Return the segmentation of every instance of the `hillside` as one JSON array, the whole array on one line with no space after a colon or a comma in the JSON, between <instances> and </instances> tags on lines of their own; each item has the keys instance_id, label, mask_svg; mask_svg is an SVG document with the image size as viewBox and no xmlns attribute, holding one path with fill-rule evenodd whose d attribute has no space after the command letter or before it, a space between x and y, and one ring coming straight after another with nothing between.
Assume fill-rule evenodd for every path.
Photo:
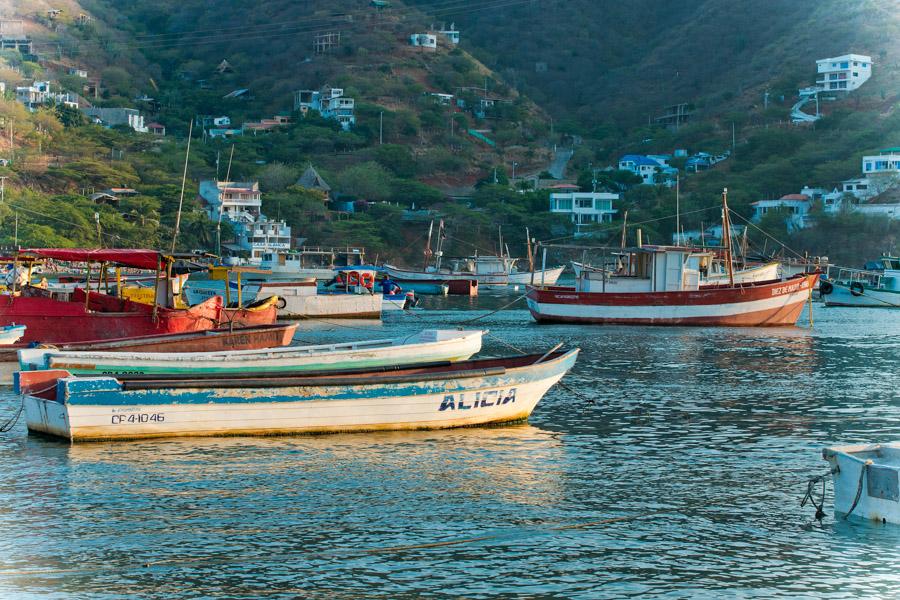
<instances>
[{"instance_id":1,"label":"hillside","mask_svg":"<svg viewBox=\"0 0 900 600\"><path fill-rule=\"evenodd\" d=\"M123 0L14 0L11 15L21 17L35 40L39 61L8 52L0 53L0 76L9 86L43 77L99 106L133 106L166 126L168 136L157 140L125 130L105 130L56 109L27 114L7 96L0 117L17 123L13 143L17 160L0 173L9 177L7 194L41 204L43 216L20 214L20 234L33 237L28 243L84 244L97 237L87 192L115 185L134 186L141 193L120 210L101 206L101 218L117 236L106 243L125 244L135 239L161 246L171 237L189 123L196 122L185 197L191 227L179 240L185 249L209 245L211 227L195 197L198 180L225 174L233 146L232 179L260 179L267 214L287 221L311 243L368 245L374 254L416 262L426 222L401 220L403 208L430 208L449 221L449 253L493 250L498 225L512 243L518 243L527 224L539 238L571 236L566 219L546 213L546 192L517 194L506 186L509 172L537 174L548 167L552 145L573 145L568 175L589 190L597 171L626 154L670 153L676 148L733 155L714 169L682 179L680 202L686 227L708 224L706 210L715 205L722 187L730 187L733 207L748 217L752 201L798 191L804 184L829 188L858 173L861 154L899 143L900 20L890 1L795 3L771 0L764 6L727 0L701 0L690 5L638 0L628 5L584 0L533 2L501 0L365 3L360 0L201 3L193 0L136 3ZM798 88L814 82L815 59L851 51L875 56L873 79L851 96L822 104L823 119L811 127L791 126L787 118ZM653 241L670 239L675 202L672 189L638 185L625 191L617 207ZM355 100L356 124L346 132L334 121L294 111L294 91L338 87ZM348 215L327 210L321 198L291 185L309 162L346 198L375 202L370 211ZM269 131L226 139L209 139L199 117L225 115L237 126L283 113L290 121ZM453 23L462 35L458 47L439 34L437 50L410 47L409 36ZM676 129L654 122L667 104L690 102L693 115ZM894 242L898 233L890 228L847 257L874 253ZM73 212L78 234L47 217L58 209ZM82 78L67 74L74 67L87 70L98 91L91 95ZM791 243L821 252L821 241L796 238ZM12 243L10 221L5 219L0 243ZM453 94L449 104L431 94ZM51 20L47 10L63 9Z\"/></svg>"},{"instance_id":2,"label":"hillside","mask_svg":"<svg viewBox=\"0 0 900 600\"><path fill-rule=\"evenodd\" d=\"M814 59L854 52L873 56L881 71L892 70L895 84L900 56L900 15L894 0L796 2L791 0L742 1L738 0L700 0L689 3L636 0L626 3L603 0L548 0L544 2L518 2L501 11L457 12L454 19L466 35L464 46L560 119L569 117L586 126L623 121L630 127L662 114L665 106L683 102L694 104L701 115L714 115L760 103L767 88L773 99L795 95L797 88L810 84L815 73ZM427 12L429 0L411 0ZM528 34L520 35L526 23Z\"/></svg>"}]
</instances>

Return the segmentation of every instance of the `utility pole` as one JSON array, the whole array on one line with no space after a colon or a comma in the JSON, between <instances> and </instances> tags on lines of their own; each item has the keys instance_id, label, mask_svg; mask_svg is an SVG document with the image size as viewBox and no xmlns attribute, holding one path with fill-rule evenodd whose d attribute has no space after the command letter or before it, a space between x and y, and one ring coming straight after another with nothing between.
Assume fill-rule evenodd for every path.
<instances>
[{"instance_id":1,"label":"utility pole","mask_svg":"<svg viewBox=\"0 0 900 600\"><path fill-rule=\"evenodd\" d=\"M735 124L733 120L732 125L732 154L736 153L735 152L736 140L736 133Z\"/></svg>"},{"instance_id":2,"label":"utility pole","mask_svg":"<svg viewBox=\"0 0 900 600\"><path fill-rule=\"evenodd\" d=\"M5 180L9 178L6 176L0 176L0 204L4 204L5 192Z\"/></svg>"},{"instance_id":3,"label":"utility pole","mask_svg":"<svg viewBox=\"0 0 900 600\"><path fill-rule=\"evenodd\" d=\"M516 168L518 164L515 160L512 163L512 178L513 184L515 184L516 176Z\"/></svg>"},{"instance_id":4,"label":"utility pole","mask_svg":"<svg viewBox=\"0 0 900 600\"><path fill-rule=\"evenodd\" d=\"M383 112L382 110L379 114L379 145L383 145Z\"/></svg>"},{"instance_id":5,"label":"utility pole","mask_svg":"<svg viewBox=\"0 0 900 600\"><path fill-rule=\"evenodd\" d=\"M18 214L16 211L15 215L15 219L14 240L14 245L17 250L18 248Z\"/></svg>"},{"instance_id":6,"label":"utility pole","mask_svg":"<svg viewBox=\"0 0 900 600\"><path fill-rule=\"evenodd\" d=\"M99 212L94 212L94 218L96 223L98 242L98 248L102 248L101 225L100 220L100 216Z\"/></svg>"},{"instance_id":7,"label":"utility pole","mask_svg":"<svg viewBox=\"0 0 900 600\"><path fill-rule=\"evenodd\" d=\"M675 244L680 246L683 240L682 240L680 224L680 185L679 174L676 173L676 238L679 243Z\"/></svg>"}]
</instances>

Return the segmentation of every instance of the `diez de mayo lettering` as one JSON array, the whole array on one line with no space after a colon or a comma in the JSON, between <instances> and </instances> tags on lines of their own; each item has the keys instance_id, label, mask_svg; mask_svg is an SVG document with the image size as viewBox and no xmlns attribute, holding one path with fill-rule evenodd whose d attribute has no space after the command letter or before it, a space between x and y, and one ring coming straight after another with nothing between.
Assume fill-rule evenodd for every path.
<instances>
[{"instance_id":1,"label":"diez de mayo lettering","mask_svg":"<svg viewBox=\"0 0 900 600\"><path fill-rule=\"evenodd\" d=\"M774 288L772 288L771 292L772 296L777 296L796 291L808 287L808 283L806 279L800 282Z\"/></svg>"},{"instance_id":2,"label":"diez de mayo lettering","mask_svg":"<svg viewBox=\"0 0 900 600\"><path fill-rule=\"evenodd\" d=\"M453 410L465 410L497 406L515 402L516 396L516 388L512 388L507 391L498 390L494 390L482 392L475 392L474 399L472 393L449 394L445 395L438 411Z\"/></svg>"}]
</instances>

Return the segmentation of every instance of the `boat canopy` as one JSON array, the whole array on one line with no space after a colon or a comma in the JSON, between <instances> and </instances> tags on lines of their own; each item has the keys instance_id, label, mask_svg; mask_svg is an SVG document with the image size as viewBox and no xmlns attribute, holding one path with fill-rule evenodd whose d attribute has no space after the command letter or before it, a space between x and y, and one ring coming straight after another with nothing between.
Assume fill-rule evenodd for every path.
<instances>
[{"instance_id":1,"label":"boat canopy","mask_svg":"<svg viewBox=\"0 0 900 600\"><path fill-rule=\"evenodd\" d=\"M165 268L168 263L172 261L172 257L163 254L157 250L134 249L92 249L70 248L33 248L29 249L22 249L20 253L37 257L71 262L106 263L141 269L154 270L161 267Z\"/></svg>"}]
</instances>

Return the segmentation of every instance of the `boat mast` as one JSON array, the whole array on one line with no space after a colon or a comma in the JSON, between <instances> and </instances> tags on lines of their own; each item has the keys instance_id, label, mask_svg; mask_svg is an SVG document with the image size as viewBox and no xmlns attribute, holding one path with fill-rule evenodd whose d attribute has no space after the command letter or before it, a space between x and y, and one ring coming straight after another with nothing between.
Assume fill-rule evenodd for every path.
<instances>
[{"instance_id":1,"label":"boat mast","mask_svg":"<svg viewBox=\"0 0 900 600\"><path fill-rule=\"evenodd\" d=\"M432 253L431 247L433 228L433 219L429 226L427 242L425 248L423 252L424 255L423 272L427 271L428 264Z\"/></svg>"},{"instance_id":2,"label":"boat mast","mask_svg":"<svg viewBox=\"0 0 900 600\"><path fill-rule=\"evenodd\" d=\"M186 153L183 174L183 178L178 208L172 241L171 251L174 255L177 239L179 232L182 213L183 201L186 181L186 177L188 166L189 156L192 134L193 119L190 120L189 131L187 142Z\"/></svg>"},{"instance_id":3,"label":"boat mast","mask_svg":"<svg viewBox=\"0 0 900 600\"><path fill-rule=\"evenodd\" d=\"M626 235L627 223L628 213L627 209L624 213L622 229L621 243L621 247L623 250L626 246Z\"/></svg>"},{"instance_id":4,"label":"boat mast","mask_svg":"<svg viewBox=\"0 0 900 600\"><path fill-rule=\"evenodd\" d=\"M734 286L733 258L729 211L727 203L727 188L723 188L722 201L723 202L722 213L723 237L725 241L725 252L726 266L729 278L730 286Z\"/></svg>"},{"instance_id":5,"label":"boat mast","mask_svg":"<svg viewBox=\"0 0 900 600\"><path fill-rule=\"evenodd\" d=\"M439 229L437 243L437 249L435 253L435 267L436 271L440 271L443 251L442 251L444 235L444 222L442 218L439 222Z\"/></svg>"},{"instance_id":6,"label":"boat mast","mask_svg":"<svg viewBox=\"0 0 900 600\"><path fill-rule=\"evenodd\" d=\"M217 250L217 255L221 262L221 226L224 209L224 192L219 192L218 187L218 180L216 181L220 204L216 230ZM226 190L230 180L230 174L234 150L234 143L231 148L225 183ZM217 159L217 170L218 168L218 157Z\"/></svg>"},{"instance_id":7,"label":"boat mast","mask_svg":"<svg viewBox=\"0 0 900 600\"><path fill-rule=\"evenodd\" d=\"M683 236L681 235L680 220L680 185L679 176L680 175L676 174L676 239L677 241L676 246L680 246L683 242Z\"/></svg>"},{"instance_id":8,"label":"boat mast","mask_svg":"<svg viewBox=\"0 0 900 600\"><path fill-rule=\"evenodd\" d=\"M526 226L526 242L527 256L529 263L529 269L533 274L534 270L534 257L532 251L530 233L528 228Z\"/></svg>"}]
</instances>

